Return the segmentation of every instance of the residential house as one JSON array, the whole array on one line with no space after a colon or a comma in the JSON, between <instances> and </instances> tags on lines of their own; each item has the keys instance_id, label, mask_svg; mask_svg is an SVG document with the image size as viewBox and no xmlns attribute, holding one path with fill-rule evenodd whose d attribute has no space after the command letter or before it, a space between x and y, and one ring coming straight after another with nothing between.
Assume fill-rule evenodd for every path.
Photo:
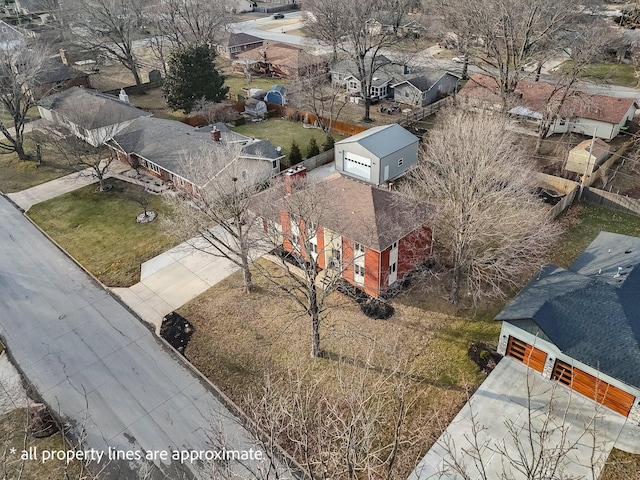
<instances>
[{"instance_id":1,"label":"residential house","mask_svg":"<svg viewBox=\"0 0 640 480\"><path fill-rule=\"evenodd\" d=\"M568 158L565 166L565 170L583 175L591 175L595 168L600 165L610 156L611 152L609 145L599 138L589 140L585 140L569 151Z\"/></svg>"},{"instance_id":2,"label":"residential house","mask_svg":"<svg viewBox=\"0 0 640 480\"><path fill-rule=\"evenodd\" d=\"M75 135L96 148L108 140L131 123L137 118L151 116L150 113L134 107L116 97L93 90L76 87L72 87L68 89L43 98L39 102L38 108L41 118L52 123L56 126L68 129Z\"/></svg>"},{"instance_id":3,"label":"residential house","mask_svg":"<svg viewBox=\"0 0 640 480\"><path fill-rule=\"evenodd\" d=\"M0 48L5 51L12 51L17 49L21 47L25 39L24 33L12 26L3 21L0 20Z\"/></svg>"},{"instance_id":4,"label":"residential house","mask_svg":"<svg viewBox=\"0 0 640 480\"><path fill-rule=\"evenodd\" d=\"M361 83L360 74L356 64L351 59L347 58L331 66L330 73L333 85L345 88L350 94L361 94ZM390 93L390 87L394 80L394 73L389 59L382 55L377 55L374 67L375 69L370 87L370 97L375 100L387 98Z\"/></svg>"},{"instance_id":5,"label":"residential house","mask_svg":"<svg viewBox=\"0 0 640 480\"><path fill-rule=\"evenodd\" d=\"M301 254L307 258L312 255L320 269L338 272L343 279L373 297L378 298L429 258L431 251L434 210L433 206L407 197L397 192L356 181L337 173L316 184L298 182L306 173L303 166L285 172L285 195L317 198L322 208L313 210L317 217L310 216L303 221L315 223L313 239L301 240L301 233L306 230L297 212L287 211L287 206L296 205L295 200L279 202L275 200L268 202L273 212L267 222L277 223L276 229L281 232L284 250ZM304 245L310 245L310 251L306 253Z\"/></svg>"},{"instance_id":6,"label":"residential house","mask_svg":"<svg viewBox=\"0 0 640 480\"><path fill-rule=\"evenodd\" d=\"M419 138L397 124L391 124L371 128L335 143L334 148L335 167L338 172L375 185L379 185L397 178L401 176L417 164Z\"/></svg>"},{"instance_id":7,"label":"residential house","mask_svg":"<svg viewBox=\"0 0 640 480\"><path fill-rule=\"evenodd\" d=\"M244 33L239 33L227 32L217 44L216 48L218 55L228 59L235 59L237 55L243 52L263 46L264 40L258 37Z\"/></svg>"},{"instance_id":8,"label":"residential house","mask_svg":"<svg viewBox=\"0 0 640 480\"><path fill-rule=\"evenodd\" d=\"M245 67L255 73L271 75L273 77L292 79L303 77L307 75L320 75L328 72L328 62L326 57L310 54L303 49L292 45L281 43L268 43L262 47L238 54L234 65L234 69L244 72Z\"/></svg>"},{"instance_id":9,"label":"residential house","mask_svg":"<svg viewBox=\"0 0 640 480\"><path fill-rule=\"evenodd\" d=\"M229 12L234 14L238 13L242 13L253 12L257 5L255 1L251 0L230 0L226 3L226 7Z\"/></svg>"},{"instance_id":10,"label":"residential house","mask_svg":"<svg viewBox=\"0 0 640 480\"><path fill-rule=\"evenodd\" d=\"M595 136L605 140L613 139L634 115L638 106L636 99L593 94L574 90L566 100L550 129L548 135L567 132L580 134L591 137ZM521 80L518 84L514 97L509 99L508 111L511 115L524 119L529 119L537 123L543 118L547 103L563 93L562 91L554 93L554 86L542 81L536 82ZM476 109L502 110L503 104L496 80L486 75L473 74L458 94L459 103L463 108Z\"/></svg>"},{"instance_id":11,"label":"residential house","mask_svg":"<svg viewBox=\"0 0 640 480\"><path fill-rule=\"evenodd\" d=\"M245 181L257 178L268 178L280 172L280 160L285 156L267 140L255 140L231 131L222 123L218 123L209 128L192 127L176 121L155 118L140 117L114 136L108 145L117 152L119 158L136 168L141 168L165 182L171 182L177 188L196 195L198 190L210 179L199 178L199 172L193 171L189 166L189 160L193 158L206 157L210 151L213 156L220 148L236 143L239 147L237 155L228 162L234 162L236 172L240 172L240 180Z\"/></svg>"},{"instance_id":12,"label":"residential house","mask_svg":"<svg viewBox=\"0 0 640 480\"><path fill-rule=\"evenodd\" d=\"M37 87L33 93L37 98L74 87L79 87L90 88L89 74L75 69L68 65L60 55L55 55L46 59L41 70L36 78Z\"/></svg>"},{"instance_id":13,"label":"residential house","mask_svg":"<svg viewBox=\"0 0 640 480\"><path fill-rule=\"evenodd\" d=\"M551 265L546 265L496 317L502 324L498 353L513 357L539 372L545 377L553 379L583 395L596 400L608 408L625 416L635 424L640 424L640 310L640 238L605 232L601 232L567 269Z\"/></svg>"},{"instance_id":14,"label":"residential house","mask_svg":"<svg viewBox=\"0 0 640 480\"><path fill-rule=\"evenodd\" d=\"M419 74L401 80L391 85L393 92L393 98L395 102L416 106L426 106L440 99L455 93L460 77L449 72L432 69L421 69Z\"/></svg>"},{"instance_id":15,"label":"residential house","mask_svg":"<svg viewBox=\"0 0 640 480\"><path fill-rule=\"evenodd\" d=\"M55 0L15 0L14 7L15 11L24 15L27 15L37 13L44 13L52 11L57 9L58 2Z\"/></svg>"}]
</instances>

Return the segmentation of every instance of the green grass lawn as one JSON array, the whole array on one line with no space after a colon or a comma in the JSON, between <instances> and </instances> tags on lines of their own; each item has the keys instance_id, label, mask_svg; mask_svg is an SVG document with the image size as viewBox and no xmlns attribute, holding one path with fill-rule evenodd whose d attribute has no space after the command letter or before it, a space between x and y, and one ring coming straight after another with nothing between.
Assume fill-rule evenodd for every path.
<instances>
[{"instance_id":1,"label":"green grass lawn","mask_svg":"<svg viewBox=\"0 0 640 480\"><path fill-rule=\"evenodd\" d=\"M42 144L42 163L39 167L35 161L20 161L15 153L10 153L0 154L0 191L4 193L10 193L20 191L60 177L76 171L75 167L71 165L67 159L54 147L50 145ZM25 137L25 149L27 153L35 156L36 147L33 135L27 134Z\"/></svg>"},{"instance_id":2,"label":"green grass lawn","mask_svg":"<svg viewBox=\"0 0 640 480\"><path fill-rule=\"evenodd\" d=\"M602 231L606 231L640 237L640 217L609 209L590 203L584 202L575 204L561 220L566 228L552 254L551 262L562 267L568 267L573 261L595 238Z\"/></svg>"},{"instance_id":3,"label":"green grass lawn","mask_svg":"<svg viewBox=\"0 0 640 480\"><path fill-rule=\"evenodd\" d=\"M635 70L633 66L628 64L608 63L591 64L587 69L583 77L600 83L607 83L635 88L638 84L638 80L635 75ZM565 61L562 65L560 71L570 68L570 61Z\"/></svg>"},{"instance_id":4,"label":"green grass lawn","mask_svg":"<svg viewBox=\"0 0 640 480\"><path fill-rule=\"evenodd\" d=\"M286 79L276 78L265 78L253 76L248 84L246 77L236 74L225 73L225 83L229 88L229 93L235 95L240 95L247 96L246 88L256 88L268 91L272 85L278 84L283 85L289 85L290 81Z\"/></svg>"},{"instance_id":5,"label":"green grass lawn","mask_svg":"<svg viewBox=\"0 0 640 480\"><path fill-rule=\"evenodd\" d=\"M321 129L313 128L304 128L301 123L277 118L272 118L265 121L230 127L234 131L242 134L260 139L268 138L274 145L282 147L282 154L289 155L290 148L293 140L299 145L303 158L306 158L307 149L310 139L315 138L322 151L321 145L325 142L325 135ZM340 140L345 137L335 134L333 136L336 141Z\"/></svg>"},{"instance_id":6,"label":"green grass lawn","mask_svg":"<svg viewBox=\"0 0 640 480\"><path fill-rule=\"evenodd\" d=\"M9 128L13 127L13 120L4 107L0 107L0 120L3 124ZM39 112L37 106L35 106L30 108L27 112L26 121L29 122L36 120L40 118Z\"/></svg>"},{"instance_id":7,"label":"green grass lawn","mask_svg":"<svg viewBox=\"0 0 640 480\"><path fill-rule=\"evenodd\" d=\"M139 281L140 264L175 245L177 240L162 233L159 220L144 225L136 223L136 216L142 212L142 207L130 197L142 193L142 187L113 179L109 179L114 188L104 193L96 193L94 184L34 206L29 210L28 215L72 256L103 283L112 287L123 287L132 285ZM158 212L159 216L171 214L168 208L159 196L150 195L149 209Z\"/></svg>"}]
</instances>

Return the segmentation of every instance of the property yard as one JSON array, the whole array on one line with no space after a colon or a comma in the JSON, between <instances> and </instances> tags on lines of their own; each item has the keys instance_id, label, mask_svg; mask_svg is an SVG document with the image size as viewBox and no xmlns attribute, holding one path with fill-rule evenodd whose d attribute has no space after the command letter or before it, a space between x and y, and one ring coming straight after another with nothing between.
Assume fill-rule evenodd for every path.
<instances>
[{"instance_id":1,"label":"property yard","mask_svg":"<svg viewBox=\"0 0 640 480\"><path fill-rule=\"evenodd\" d=\"M225 85L229 87L229 95L233 98L237 95L247 96L247 89L251 89L256 88L268 91L272 85L279 84L287 86L291 83L288 79L252 76L250 81L248 82L246 76L235 73L231 73L231 68L227 67L224 72L225 76Z\"/></svg>"},{"instance_id":2,"label":"property yard","mask_svg":"<svg viewBox=\"0 0 640 480\"><path fill-rule=\"evenodd\" d=\"M307 147L311 138L315 138L320 148L325 141L325 136L322 130L317 128L305 128L302 123L276 118L272 118L264 121L255 123L251 122L238 126L230 126L231 129L241 134L260 139L268 138L274 145L282 147L282 153L288 156L290 151L291 144L294 139L300 148L303 158L306 158ZM334 134L333 136L336 141L341 140L343 136Z\"/></svg>"},{"instance_id":3,"label":"property yard","mask_svg":"<svg viewBox=\"0 0 640 480\"><path fill-rule=\"evenodd\" d=\"M599 83L606 83L634 88L638 86L638 80L633 65L621 63L601 63L589 65L584 74L583 78ZM564 69L570 68L570 61L565 61L559 70L560 73Z\"/></svg>"},{"instance_id":4,"label":"property yard","mask_svg":"<svg viewBox=\"0 0 640 480\"><path fill-rule=\"evenodd\" d=\"M20 161L15 153L0 154L0 191L4 193L13 193L60 177L76 171L75 167L54 147L50 145L42 144L42 165L37 165L36 161ZM35 157L36 147L33 134L26 134L25 151Z\"/></svg>"},{"instance_id":5,"label":"property yard","mask_svg":"<svg viewBox=\"0 0 640 480\"><path fill-rule=\"evenodd\" d=\"M337 374L339 364L349 366L349 375L369 371L372 382L380 378L396 364L406 362L409 395L416 402L410 410L409 426L426 426L419 445L404 452L397 478L405 478L414 466L415 460L435 439L467 399L468 391L476 388L485 376L466 355L470 345L479 341L496 345L500 325L490 320L476 320L411 306L412 301L393 302L396 312L389 320L373 320L362 314L356 303L336 292L330 298L331 308L321 326L322 345L326 358L310 359L310 322L294 302L271 291L268 283L261 275L254 275L257 291L247 296L241 292L242 276L236 273L180 309L179 313L194 324L195 330L185 354L192 363L246 411L250 412L252 402L247 398L261 396L267 374L273 379L285 379L290 374L303 376L305 382L318 381L336 397L340 396ZM267 269L280 268L262 259L261 266Z\"/></svg>"},{"instance_id":6,"label":"property yard","mask_svg":"<svg viewBox=\"0 0 640 480\"><path fill-rule=\"evenodd\" d=\"M131 104L143 110L151 112L155 117L160 118L180 121L184 119L185 115L181 110L173 111L168 107L163 93L160 88L153 88L139 94L132 94L128 96Z\"/></svg>"},{"instance_id":7,"label":"property yard","mask_svg":"<svg viewBox=\"0 0 640 480\"><path fill-rule=\"evenodd\" d=\"M599 478L599 480L636 480L640 479L640 455L636 455L627 453L614 448L611 453Z\"/></svg>"},{"instance_id":8,"label":"property yard","mask_svg":"<svg viewBox=\"0 0 640 480\"><path fill-rule=\"evenodd\" d=\"M28 216L45 231L73 257L102 282L111 287L127 287L139 281L140 265L145 261L174 246L178 240L161 232L160 222L141 224L136 223L136 216L142 212L142 207L132 198L143 193L142 187L110 178L113 188L108 192L100 193L95 192L95 185L91 185L32 207L29 211ZM148 209L158 212L159 216L171 214L160 196L151 195Z\"/></svg>"}]
</instances>

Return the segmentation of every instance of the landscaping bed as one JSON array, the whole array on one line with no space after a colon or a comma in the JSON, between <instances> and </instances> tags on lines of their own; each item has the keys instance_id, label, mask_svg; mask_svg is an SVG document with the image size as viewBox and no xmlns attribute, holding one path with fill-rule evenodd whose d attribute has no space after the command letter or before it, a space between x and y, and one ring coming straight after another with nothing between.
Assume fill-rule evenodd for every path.
<instances>
[{"instance_id":1,"label":"landscaping bed","mask_svg":"<svg viewBox=\"0 0 640 480\"><path fill-rule=\"evenodd\" d=\"M159 222L137 223L136 218L142 211L141 207L135 199L143 191L142 187L110 178L107 182L113 186L108 192L96 193L94 184L48 201L32 206L28 213L29 217L45 231L72 256L103 283L111 287L126 287L139 282L140 264L154 257L178 243L178 239L163 233ZM150 195L148 208L162 216L171 214L169 209L160 196Z\"/></svg>"}]
</instances>

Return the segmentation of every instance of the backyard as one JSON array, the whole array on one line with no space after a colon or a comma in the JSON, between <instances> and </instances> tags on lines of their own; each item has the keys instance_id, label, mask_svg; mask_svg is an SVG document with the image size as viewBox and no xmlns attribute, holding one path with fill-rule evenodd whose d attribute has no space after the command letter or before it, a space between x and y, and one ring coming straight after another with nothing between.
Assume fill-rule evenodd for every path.
<instances>
[{"instance_id":1,"label":"backyard","mask_svg":"<svg viewBox=\"0 0 640 480\"><path fill-rule=\"evenodd\" d=\"M48 201L32 206L28 213L29 217L36 223L72 256L103 283L111 287L125 287L138 283L141 264L175 245L179 241L162 233L159 221L143 224L136 223L136 216L142 212L142 208L134 198L144 194L142 187L130 184L119 180L110 179L112 190L102 193L96 193L94 184ZM149 209L158 212L160 216L171 214L160 196L149 195Z\"/></svg>"},{"instance_id":2,"label":"backyard","mask_svg":"<svg viewBox=\"0 0 640 480\"><path fill-rule=\"evenodd\" d=\"M629 87L636 88L638 84L638 78L634 66L629 64L619 63L596 63L589 66L585 71L582 77L588 80L591 80L597 83L605 83ZM570 61L565 61L557 71L560 73L570 68Z\"/></svg>"}]
</instances>

